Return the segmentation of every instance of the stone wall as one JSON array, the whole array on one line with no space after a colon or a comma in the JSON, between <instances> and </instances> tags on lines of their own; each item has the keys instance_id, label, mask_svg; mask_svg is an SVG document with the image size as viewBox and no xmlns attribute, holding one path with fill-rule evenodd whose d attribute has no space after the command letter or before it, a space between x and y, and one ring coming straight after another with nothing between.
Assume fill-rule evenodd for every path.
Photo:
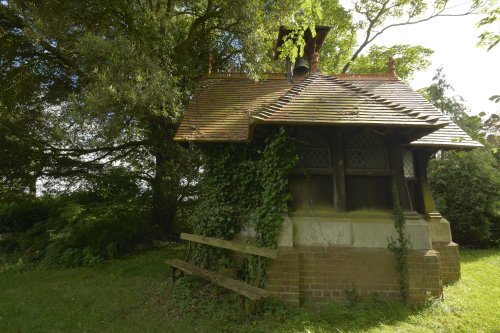
<instances>
[{"instance_id":1,"label":"stone wall","mask_svg":"<svg viewBox=\"0 0 500 333\"><path fill-rule=\"evenodd\" d=\"M378 212L367 212L339 213L323 212L312 216L308 214L285 216L279 241L279 258L271 261L268 271L267 289L273 296L293 305L308 302L318 302L332 300L345 301L348 292L355 289L359 297L364 298L377 295L383 298L399 299L399 273L396 268L395 255L387 249L387 241L389 237L397 237L393 226L394 222L390 213ZM458 246L452 242L448 222L441 217L427 221L417 214L406 213L407 232L412 248L408 257L409 273L409 303L421 303L430 297L440 297L442 293L442 282L449 283L458 280L460 276L460 267Z\"/></svg>"}]
</instances>

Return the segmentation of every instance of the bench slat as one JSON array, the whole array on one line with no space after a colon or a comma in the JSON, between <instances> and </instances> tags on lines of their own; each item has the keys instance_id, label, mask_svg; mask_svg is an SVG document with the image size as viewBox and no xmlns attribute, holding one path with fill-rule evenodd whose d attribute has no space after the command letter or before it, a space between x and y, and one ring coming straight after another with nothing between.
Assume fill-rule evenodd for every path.
<instances>
[{"instance_id":1,"label":"bench slat","mask_svg":"<svg viewBox=\"0 0 500 333\"><path fill-rule=\"evenodd\" d=\"M200 277L220 286L233 291L254 301L268 296L268 292L266 290L244 283L244 282L226 277L217 273L178 259L171 259L166 261L166 263L191 275Z\"/></svg>"},{"instance_id":2,"label":"bench slat","mask_svg":"<svg viewBox=\"0 0 500 333\"><path fill-rule=\"evenodd\" d=\"M199 243L221 248L252 254L273 259L276 259L278 256L278 251L273 249L254 246L249 244L233 242L232 241L224 240L203 236L192 234L185 233L181 233L181 239Z\"/></svg>"}]
</instances>

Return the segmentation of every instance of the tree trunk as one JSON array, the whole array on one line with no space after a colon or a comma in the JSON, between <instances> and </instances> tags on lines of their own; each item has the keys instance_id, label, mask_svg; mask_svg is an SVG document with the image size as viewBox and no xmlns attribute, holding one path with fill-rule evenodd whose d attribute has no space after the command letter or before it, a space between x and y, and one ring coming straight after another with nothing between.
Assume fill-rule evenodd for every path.
<instances>
[{"instance_id":1,"label":"tree trunk","mask_svg":"<svg viewBox=\"0 0 500 333\"><path fill-rule=\"evenodd\" d=\"M155 175L152 184L152 223L161 227L165 234L169 238L173 238L175 229L174 226L174 221L176 213L177 203L177 198L180 180L177 160L177 144L173 142L171 131L160 128L156 128L152 130L153 147L153 151L155 158Z\"/></svg>"},{"instance_id":2,"label":"tree trunk","mask_svg":"<svg viewBox=\"0 0 500 333\"><path fill-rule=\"evenodd\" d=\"M29 184L28 189L29 187L29 196L34 199L35 198L37 197L37 185L36 187L37 178L36 176L32 176L29 180Z\"/></svg>"}]
</instances>

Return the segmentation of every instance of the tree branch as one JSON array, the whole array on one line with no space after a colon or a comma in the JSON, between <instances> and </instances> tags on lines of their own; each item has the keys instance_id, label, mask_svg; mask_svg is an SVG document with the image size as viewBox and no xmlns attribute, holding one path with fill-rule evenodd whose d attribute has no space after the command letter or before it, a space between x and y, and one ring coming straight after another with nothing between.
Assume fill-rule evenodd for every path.
<instances>
[{"instance_id":1,"label":"tree branch","mask_svg":"<svg viewBox=\"0 0 500 333\"><path fill-rule=\"evenodd\" d=\"M471 15L476 13L478 9L484 7L487 1L484 1L476 5L472 5L467 11L454 14L444 12L454 7L445 7L439 10L435 8L429 16L412 21L415 17L410 14L407 21L403 22L390 24L384 27L379 31L377 31L372 37L373 30L382 16L382 15L386 13L391 9L396 7L396 5L392 6L387 6L390 0L386 0L381 7L374 18L370 18L370 11L362 11L360 7L356 9L357 12L364 15L369 23L365 33L365 39L356 50L348 62L344 66L341 73L346 73L350 67L351 63L355 61L363 50L379 36L389 29L400 26L412 25L428 21L437 17L459 17Z\"/></svg>"}]
</instances>

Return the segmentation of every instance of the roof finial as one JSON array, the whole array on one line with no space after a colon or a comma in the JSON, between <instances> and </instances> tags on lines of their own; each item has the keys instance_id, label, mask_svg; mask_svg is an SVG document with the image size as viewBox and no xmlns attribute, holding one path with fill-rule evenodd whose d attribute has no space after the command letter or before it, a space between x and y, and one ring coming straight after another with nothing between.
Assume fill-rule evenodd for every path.
<instances>
[{"instance_id":1,"label":"roof finial","mask_svg":"<svg viewBox=\"0 0 500 333\"><path fill-rule=\"evenodd\" d=\"M210 75L212 71L212 55L210 52L208 58L207 74L208 75Z\"/></svg>"},{"instance_id":2,"label":"roof finial","mask_svg":"<svg viewBox=\"0 0 500 333\"><path fill-rule=\"evenodd\" d=\"M391 76L396 76L396 67L397 63L393 57L389 57L389 60L387 64L388 66L388 74L393 75Z\"/></svg>"},{"instance_id":3,"label":"roof finial","mask_svg":"<svg viewBox=\"0 0 500 333\"><path fill-rule=\"evenodd\" d=\"M319 54L318 52L314 52L311 57L311 67L310 72L311 74L315 74L318 72Z\"/></svg>"}]
</instances>

